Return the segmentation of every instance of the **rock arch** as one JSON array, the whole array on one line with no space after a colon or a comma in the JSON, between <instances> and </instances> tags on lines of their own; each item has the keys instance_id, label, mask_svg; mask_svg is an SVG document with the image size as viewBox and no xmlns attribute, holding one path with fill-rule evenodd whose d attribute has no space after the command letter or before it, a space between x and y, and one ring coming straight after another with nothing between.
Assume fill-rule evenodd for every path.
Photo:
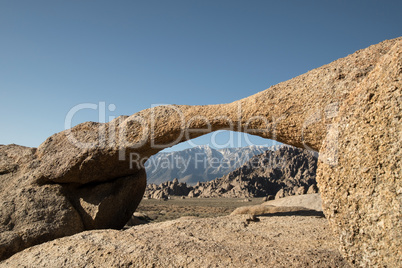
<instances>
[{"instance_id":1,"label":"rock arch","mask_svg":"<svg viewBox=\"0 0 402 268\"><path fill-rule=\"evenodd\" d=\"M249 97L229 104L197 106L172 105L156 107L139 112L129 117L122 116L106 124L88 122L51 136L36 149L7 146L0 147L3 158L0 167L1 182L8 180L29 193L33 207L45 216L39 218L31 217L36 227L26 235L19 235L27 223L19 213L27 202L16 189L2 193L4 207L1 212L2 228L1 240L14 252L41 242L84 230L100 228L119 228L126 222L141 200L146 181L144 170L138 163L168 146L220 129L227 129L245 132L299 147L309 148L320 152L321 160L317 179L322 192L324 211L334 231L340 238L343 253L350 263L362 265L392 265L398 262L401 255L400 219L402 186L401 181L401 108L402 38L380 43L318 68ZM44 195L53 206L49 210L39 210L37 204ZM45 230L46 222L55 217L60 217L58 225ZM79 224L73 226L66 223L72 219ZM9 256L0 250L2 258Z\"/></svg>"}]
</instances>

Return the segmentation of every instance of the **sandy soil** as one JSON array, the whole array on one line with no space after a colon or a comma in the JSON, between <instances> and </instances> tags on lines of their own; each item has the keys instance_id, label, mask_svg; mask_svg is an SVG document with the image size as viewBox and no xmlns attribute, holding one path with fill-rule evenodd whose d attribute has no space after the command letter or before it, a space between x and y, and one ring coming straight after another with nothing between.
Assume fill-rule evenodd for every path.
<instances>
[{"instance_id":1,"label":"sandy soil","mask_svg":"<svg viewBox=\"0 0 402 268\"><path fill-rule=\"evenodd\" d=\"M187 217L175 220L136 226L123 231L107 230L89 231L56 240L24 250L4 262L0 263L0 267L349 267L337 250L338 246L325 218L317 216L288 215L284 216L269 216L259 217L259 221L247 222L244 215L240 215L211 218L201 218Z\"/></svg>"},{"instance_id":2,"label":"sandy soil","mask_svg":"<svg viewBox=\"0 0 402 268\"><path fill-rule=\"evenodd\" d=\"M224 216L229 215L237 208L243 206L258 205L264 202L262 198L250 198L250 202L246 202L244 198L190 198L182 199L174 196L172 199L165 201L153 199L143 199L136 211L144 214L148 216L150 222L159 222L176 219L186 216L193 216L201 218Z\"/></svg>"},{"instance_id":3,"label":"sandy soil","mask_svg":"<svg viewBox=\"0 0 402 268\"><path fill-rule=\"evenodd\" d=\"M42 244L25 250L0 263L0 267L198 267L349 267L338 251L339 246L322 212L306 209L268 214L251 218L249 214L225 216L237 208L246 206L252 208L260 207L263 202L262 198L255 198L248 202L243 199L201 198L193 199L174 199L166 201L152 200L143 200L139 208L140 213L147 214L151 223L139 225L121 230L106 230L88 231ZM288 205L299 205L301 200L289 198L292 200L281 200ZM319 199L306 196L308 205L314 205L313 201Z\"/></svg>"}]
</instances>

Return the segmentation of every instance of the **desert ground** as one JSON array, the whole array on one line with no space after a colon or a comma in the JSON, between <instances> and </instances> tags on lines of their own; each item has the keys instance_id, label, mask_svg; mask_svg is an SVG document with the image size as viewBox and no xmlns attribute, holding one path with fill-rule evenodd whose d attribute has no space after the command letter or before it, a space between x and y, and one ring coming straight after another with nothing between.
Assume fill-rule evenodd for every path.
<instances>
[{"instance_id":1,"label":"desert ground","mask_svg":"<svg viewBox=\"0 0 402 268\"><path fill-rule=\"evenodd\" d=\"M185 199L175 198L165 201L146 199L141 202L136 215L146 216L148 223L125 228L121 230L102 230L86 232L55 240L51 243L32 247L21 252L18 258L12 257L0 264L0 267L67 267L198 267L350 267L338 251L339 246L322 212L303 209L293 211L252 216L253 208L275 208L292 210L297 205L317 205L319 195L294 196L266 202L261 198L252 198L248 203L244 199L228 198L191 198ZM239 211L247 208L247 214L230 215L234 210Z\"/></svg>"},{"instance_id":2,"label":"desert ground","mask_svg":"<svg viewBox=\"0 0 402 268\"><path fill-rule=\"evenodd\" d=\"M188 216L193 216L201 218L216 217L229 215L237 208L242 206L259 205L263 203L263 198L250 198L248 203L244 198L190 198L182 199L178 197L173 197L166 201L155 199L143 199L138 207L136 215L143 214L148 216L150 222L160 222L168 220L172 220Z\"/></svg>"}]
</instances>

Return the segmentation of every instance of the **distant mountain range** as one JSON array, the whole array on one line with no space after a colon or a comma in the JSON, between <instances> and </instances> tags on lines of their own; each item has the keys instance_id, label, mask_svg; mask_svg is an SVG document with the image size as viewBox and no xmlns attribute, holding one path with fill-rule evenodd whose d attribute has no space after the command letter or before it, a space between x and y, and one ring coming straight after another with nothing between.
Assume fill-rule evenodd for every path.
<instances>
[{"instance_id":1,"label":"distant mountain range","mask_svg":"<svg viewBox=\"0 0 402 268\"><path fill-rule=\"evenodd\" d=\"M261 154L268 150L274 151L284 145L273 146L269 147L252 145L254 146L235 148L214 149L208 146L199 146L181 151L169 152L161 152L153 156L146 162L147 182L150 183L159 184L168 181L172 181L175 177L180 182L185 182L190 185L194 185L198 182L203 182L210 181L223 176L238 168L251 159L253 156Z\"/></svg>"},{"instance_id":2,"label":"distant mountain range","mask_svg":"<svg viewBox=\"0 0 402 268\"><path fill-rule=\"evenodd\" d=\"M261 154L255 156L238 168L223 176L214 180L207 182L200 182L193 186L188 186L186 183L180 182L176 179L172 181L162 183L158 185L154 184L148 184L144 195L146 198L163 199L172 196L205 197L203 198L216 197L260 197L279 198L291 195L299 195L307 193L315 193L318 191L316 183L317 154L298 148L287 146L282 146L275 150L269 150L265 151Z\"/></svg>"}]
</instances>

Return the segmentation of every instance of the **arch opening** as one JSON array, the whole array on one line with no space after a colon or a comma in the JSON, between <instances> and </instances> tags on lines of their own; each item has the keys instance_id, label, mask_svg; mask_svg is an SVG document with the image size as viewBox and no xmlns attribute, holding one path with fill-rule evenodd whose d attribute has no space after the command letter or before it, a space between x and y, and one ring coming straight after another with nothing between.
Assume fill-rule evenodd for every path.
<instances>
[{"instance_id":1,"label":"arch opening","mask_svg":"<svg viewBox=\"0 0 402 268\"><path fill-rule=\"evenodd\" d=\"M268 197L271 199L281 190L277 197L304 194L311 190L318 191L315 178L317 166L317 154L291 146L282 144L266 139L257 139L258 144L245 142L250 140L240 138L235 141L240 141L239 145L248 145L250 146L218 148L210 145L216 142L212 139L213 135L203 135L204 139L188 143L195 147L186 147L178 146L172 149L180 148L184 150L164 150L149 158L144 167L147 173L147 188L144 195L145 199L167 199L173 197L200 197L209 198L213 197L234 198L241 198ZM236 135L243 135L243 133L226 133L225 138L231 139Z\"/></svg>"}]
</instances>

